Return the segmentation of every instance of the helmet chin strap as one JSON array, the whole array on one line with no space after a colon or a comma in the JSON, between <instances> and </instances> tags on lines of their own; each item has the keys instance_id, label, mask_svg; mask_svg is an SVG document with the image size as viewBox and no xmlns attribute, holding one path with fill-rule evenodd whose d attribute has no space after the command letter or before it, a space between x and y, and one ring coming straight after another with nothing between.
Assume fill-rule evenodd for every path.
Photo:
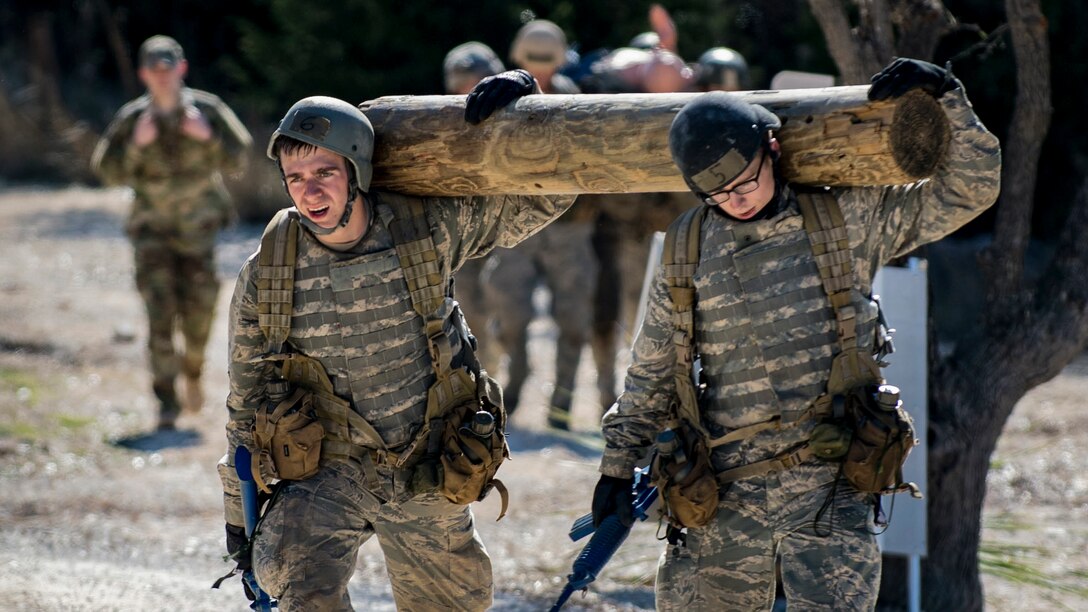
<instances>
[{"instance_id":1,"label":"helmet chin strap","mask_svg":"<svg viewBox=\"0 0 1088 612\"><path fill-rule=\"evenodd\" d=\"M302 225L316 235L322 236L326 236L344 227L349 223L351 215L353 211L354 202L357 198L360 191L356 181L353 177L348 188L348 198L345 204L344 211L341 217L336 225L330 228L325 228L318 225L304 215L300 215L300 221Z\"/></svg>"}]
</instances>

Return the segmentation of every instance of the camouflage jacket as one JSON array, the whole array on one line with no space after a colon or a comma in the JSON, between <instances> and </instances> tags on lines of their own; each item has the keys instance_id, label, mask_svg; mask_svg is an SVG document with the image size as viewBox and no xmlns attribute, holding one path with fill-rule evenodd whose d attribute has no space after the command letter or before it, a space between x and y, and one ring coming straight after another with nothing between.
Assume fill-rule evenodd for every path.
<instances>
[{"instance_id":1,"label":"camouflage jacket","mask_svg":"<svg viewBox=\"0 0 1088 612\"><path fill-rule=\"evenodd\" d=\"M786 207L772 218L742 224L712 210L702 223L699 261L693 276L696 291L694 347L702 366L702 381L707 385L699 402L700 419L713 437L776 418L801 424L780 431L770 430L716 448L711 458L717 471L765 460L806 442L814 421L796 420L826 388L832 357L837 350L836 318L823 287L795 197L786 189ZM858 345L868 350L873 347L877 309L871 298L871 280L881 265L926 243L938 240L971 220L997 199L1000 175L999 141L977 119L959 88L939 99L953 130L948 153L932 177L909 185L832 189L846 221L855 278L851 301L856 311ZM676 397L673 303L659 265L651 289L646 318L635 342L622 396L602 419L606 447L599 471L613 477L629 477L636 461L645 454L670 414L670 405ZM822 476L835 477L830 466Z\"/></svg>"},{"instance_id":2,"label":"camouflage jacket","mask_svg":"<svg viewBox=\"0 0 1088 612\"><path fill-rule=\"evenodd\" d=\"M434 379L423 319L413 310L389 226L388 207L409 196L370 192L366 205L370 225L361 242L343 253L323 247L308 230L300 231L295 275L292 320L288 343L292 349L319 360L332 380L335 394L346 400L375 429L389 449L395 451L407 444L422 424L426 406L427 390ZM570 196L500 196L465 198L427 198L424 208L443 277L450 278L468 259L483 256L496 247L512 247L536 233L567 210L575 199ZM268 344L258 324L257 253L242 266L231 305L229 323L230 352L227 438L230 452L219 470L225 486L227 523L242 525L233 470L227 470L238 444L253 447L251 430L255 412L266 402L266 383L274 373L271 363L260 359ZM454 358L461 353L458 336L448 333Z\"/></svg>"},{"instance_id":3,"label":"camouflage jacket","mask_svg":"<svg viewBox=\"0 0 1088 612\"><path fill-rule=\"evenodd\" d=\"M127 225L130 235L148 233L185 240L211 237L233 217L233 210L222 180L222 174L243 171L247 150L252 144L251 136L228 106L213 94L184 87L181 93L182 100L175 114L155 117L159 134L155 141L143 148L132 145L131 138L137 119L152 102L147 93L122 107L96 146L92 159L92 168L107 185L127 185L133 189L135 196ZM186 106L195 106L211 124L213 135L208 142L199 142L180 134L180 116Z\"/></svg>"}]
</instances>

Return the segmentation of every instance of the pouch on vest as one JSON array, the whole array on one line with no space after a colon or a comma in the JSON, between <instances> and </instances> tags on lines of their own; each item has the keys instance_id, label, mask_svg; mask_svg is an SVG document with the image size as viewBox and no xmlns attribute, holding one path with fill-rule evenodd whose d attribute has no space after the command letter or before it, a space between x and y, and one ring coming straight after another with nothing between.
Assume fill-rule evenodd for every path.
<instances>
[{"instance_id":1,"label":"pouch on vest","mask_svg":"<svg viewBox=\"0 0 1088 612\"><path fill-rule=\"evenodd\" d=\"M902 468L911 450L917 443L911 417L902 407L898 388L890 385L878 385L855 389L847 398L846 406L848 422L854 432L843 463L843 473L850 483L860 491L872 493L893 493L904 488L902 481Z\"/></svg>"},{"instance_id":2,"label":"pouch on vest","mask_svg":"<svg viewBox=\"0 0 1088 612\"><path fill-rule=\"evenodd\" d=\"M709 524L716 516L719 499L719 486L710 462L710 456L705 437L688 425L673 422L673 426L659 433L651 466L652 482L662 493L670 523L681 528L698 528Z\"/></svg>"},{"instance_id":3,"label":"pouch on vest","mask_svg":"<svg viewBox=\"0 0 1088 612\"><path fill-rule=\"evenodd\" d=\"M815 427L809 445L816 456L829 461L842 461L842 473L858 491L883 494L908 489L917 495L917 486L902 481L902 466L916 442L912 419L900 403L898 387L883 384L878 360L892 351L886 322L878 308L878 336L875 340L876 358L863 351L857 341L856 313L851 302L851 293L856 283L846 223L836 199L826 190L798 193L798 202L823 285L835 314L840 347L833 359L826 394L816 401L830 407L830 417Z\"/></svg>"},{"instance_id":4,"label":"pouch on vest","mask_svg":"<svg viewBox=\"0 0 1088 612\"><path fill-rule=\"evenodd\" d=\"M491 399L498 394L497 384L493 390L496 395L491 397L491 390L482 396L479 402L471 401L454 408L446 415L441 458L442 480L441 492L452 503L463 505L484 499L491 489L498 487L506 499L505 487L495 476L504 459L510 456L502 425L504 418L499 404ZM494 385L489 376L486 380Z\"/></svg>"},{"instance_id":5,"label":"pouch on vest","mask_svg":"<svg viewBox=\"0 0 1088 612\"><path fill-rule=\"evenodd\" d=\"M260 468L269 463L274 477L285 480L303 480L316 474L320 466L322 442L325 432L314 411L312 394L301 388L288 389L286 382L269 384L269 401L263 409L257 411L254 423L254 439L259 451Z\"/></svg>"}]
</instances>

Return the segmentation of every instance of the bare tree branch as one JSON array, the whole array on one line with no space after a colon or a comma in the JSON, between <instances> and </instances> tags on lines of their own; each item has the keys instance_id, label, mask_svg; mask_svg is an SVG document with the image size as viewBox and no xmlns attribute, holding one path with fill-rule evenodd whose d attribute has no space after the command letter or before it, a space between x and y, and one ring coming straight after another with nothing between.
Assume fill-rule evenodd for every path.
<instances>
[{"instance_id":1,"label":"bare tree branch","mask_svg":"<svg viewBox=\"0 0 1088 612\"><path fill-rule=\"evenodd\" d=\"M940 0L893 0L891 19L897 28L896 47L894 51L898 56L915 58L931 62L939 40L953 28L955 20Z\"/></svg>"},{"instance_id":2,"label":"bare tree branch","mask_svg":"<svg viewBox=\"0 0 1088 612\"><path fill-rule=\"evenodd\" d=\"M861 53L850 24L846 10L840 0L809 0L810 7L823 32L830 53L840 73L841 84L867 84L872 73L865 70L861 57Z\"/></svg>"}]
</instances>

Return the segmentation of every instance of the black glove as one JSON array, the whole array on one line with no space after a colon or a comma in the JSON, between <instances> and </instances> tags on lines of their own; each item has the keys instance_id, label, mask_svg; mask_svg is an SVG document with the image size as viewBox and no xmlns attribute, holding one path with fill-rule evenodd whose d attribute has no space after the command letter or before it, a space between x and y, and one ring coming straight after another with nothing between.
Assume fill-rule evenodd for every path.
<instances>
[{"instance_id":1,"label":"black glove","mask_svg":"<svg viewBox=\"0 0 1088 612\"><path fill-rule=\"evenodd\" d=\"M226 546L230 557L236 561L240 570L247 571L252 569L252 558L249 539L245 536L245 528L229 524L226 524Z\"/></svg>"},{"instance_id":2,"label":"black glove","mask_svg":"<svg viewBox=\"0 0 1088 612\"><path fill-rule=\"evenodd\" d=\"M907 58L898 58L872 77L868 98L874 101L900 97L914 88L919 88L936 98L953 89L959 87L959 83L949 70L928 62Z\"/></svg>"},{"instance_id":3,"label":"black glove","mask_svg":"<svg viewBox=\"0 0 1088 612\"><path fill-rule=\"evenodd\" d=\"M625 479L602 475L595 488L592 501L592 511L594 527L599 527L603 520L612 514L617 515L624 526L629 527L634 523L633 508L633 478Z\"/></svg>"},{"instance_id":4,"label":"black glove","mask_svg":"<svg viewBox=\"0 0 1088 612\"><path fill-rule=\"evenodd\" d=\"M237 562L237 570L252 571L252 553L249 539L245 536L245 528L227 523L226 528L226 544L229 555ZM241 581L246 597L251 601L256 601L256 596L245 579Z\"/></svg>"},{"instance_id":5,"label":"black glove","mask_svg":"<svg viewBox=\"0 0 1088 612\"><path fill-rule=\"evenodd\" d=\"M533 76L525 70L518 69L500 73L481 80L467 96L465 112L465 120L474 125L489 117L497 109L502 108L518 98L533 93L536 87L536 82Z\"/></svg>"}]
</instances>

